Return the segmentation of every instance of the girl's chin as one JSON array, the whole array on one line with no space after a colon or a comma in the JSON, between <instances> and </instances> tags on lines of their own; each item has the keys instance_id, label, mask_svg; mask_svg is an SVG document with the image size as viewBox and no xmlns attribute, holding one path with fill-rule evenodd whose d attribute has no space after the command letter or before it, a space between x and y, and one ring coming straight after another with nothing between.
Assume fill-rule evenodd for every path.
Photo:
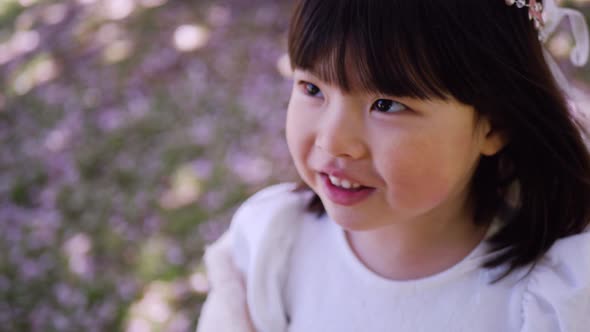
<instances>
[{"instance_id":1,"label":"girl's chin","mask_svg":"<svg viewBox=\"0 0 590 332\"><path fill-rule=\"evenodd\" d=\"M347 231L367 231L375 228L376 226L366 221L371 220L375 220L367 216L363 216L358 214L351 211L341 211L344 210L349 210L341 207L335 207L324 205L327 214L331 220L342 228Z\"/></svg>"}]
</instances>

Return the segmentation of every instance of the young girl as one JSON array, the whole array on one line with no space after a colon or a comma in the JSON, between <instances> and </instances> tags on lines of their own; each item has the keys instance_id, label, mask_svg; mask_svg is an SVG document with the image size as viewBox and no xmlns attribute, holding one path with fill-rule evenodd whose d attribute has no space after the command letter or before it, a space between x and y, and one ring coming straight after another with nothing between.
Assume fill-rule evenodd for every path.
<instances>
[{"instance_id":1,"label":"young girl","mask_svg":"<svg viewBox=\"0 0 590 332\"><path fill-rule=\"evenodd\" d=\"M293 161L305 185L282 184L265 189L246 201L235 215L228 233L208 249L205 257L212 289L202 311L198 331L312 332L317 331L463 331L590 332L590 164L581 128L569 110L558 80L562 81L542 45L563 14L569 15L579 43L571 60L581 64L587 60L587 28L574 11L557 8L553 2L515 0L301 0L296 7L289 32L289 52L294 72L294 85L287 116L287 141Z\"/></svg>"}]
</instances>

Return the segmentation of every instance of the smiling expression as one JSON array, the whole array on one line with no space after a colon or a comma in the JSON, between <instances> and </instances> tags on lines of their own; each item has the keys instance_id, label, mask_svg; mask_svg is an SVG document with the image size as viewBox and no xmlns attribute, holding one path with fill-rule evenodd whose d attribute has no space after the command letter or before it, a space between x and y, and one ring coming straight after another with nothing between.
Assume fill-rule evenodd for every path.
<instances>
[{"instance_id":1,"label":"smiling expression","mask_svg":"<svg viewBox=\"0 0 590 332\"><path fill-rule=\"evenodd\" d=\"M494 155L503 145L500 136L493 132L485 119L478 118L474 109L451 98L426 100L388 96L353 89L348 93L321 80L310 72L295 69L294 83L287 116L287 140L292 158L301 177L319 196L329 216L345 228L351 230L373 229L391 224L444 217L452 218L463 215L469 211L468 195L470 180L482 155Z\"/></svg>"}]
</instances>

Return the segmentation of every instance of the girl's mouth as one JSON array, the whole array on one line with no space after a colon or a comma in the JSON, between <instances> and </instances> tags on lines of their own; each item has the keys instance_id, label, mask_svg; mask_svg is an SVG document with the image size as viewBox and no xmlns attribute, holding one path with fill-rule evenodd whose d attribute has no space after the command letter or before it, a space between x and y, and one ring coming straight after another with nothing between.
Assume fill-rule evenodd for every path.
<instances>
[{"instance_id":1,"label":"girl's mouth","mask_svg":"<svg viewBox=\"0 0 590 332\"><path fill-rule=\"evenodd\" d=\"M328 198L335 203L340 205L349 206L356 204L362 201L372 194L375 190L375 188L367 187L351 181L343 179L324 173L320 173L322 183Z\"/></svg>"}]
</instances>

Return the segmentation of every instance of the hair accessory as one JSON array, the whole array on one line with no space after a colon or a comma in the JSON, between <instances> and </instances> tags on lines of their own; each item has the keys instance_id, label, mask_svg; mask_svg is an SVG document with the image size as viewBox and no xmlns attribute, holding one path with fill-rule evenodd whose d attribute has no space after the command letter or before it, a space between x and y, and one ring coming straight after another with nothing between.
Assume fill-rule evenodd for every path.
<instances>
[{"instance_id":1,"label":"hair accessory","mask_svg":"<svg viewBox=\"0 0 590 332\"><path fill-rule=\"evenodd\" d=\"M535 27L538 31L544 26L543 9L543 4L534 0L530 0L527 5L526 0L505 0L505 3L509 6L515 5L519 8L528 7L529 11L529 19L534 21Z\"/></svg>"},{"instance_id":2,"label":"hair accessory","mask_svg":"<svg viewBox=\"0 0 590 332\"><path fill-rule=\"evenodd\" d=\"M517 0L505 0L506 5L511 6L515 5L519 8L527 7L529 11L529 19L534 21L535 27L538 30L540 42L544 44L555 31L564 17L567 17L570 24L571 30L575 44L570 54L570 61L574 66L581 67L587 63L590 51L590 44L588 28L584 15L579 11L569 8L562 8L557 6L554 0L535 0ZM571 90L567 79L547 49L543 46L543 51L545 59L555 79L564 92L571 97Z\"/></svg>"},{"instance_id":3,"label":"hair accessory","mask_svg":"<svg viewBox=\"0 0 590 332\"><path fill-rule=\"evenodd\" d=\"M539 37L542 42L546 42L556 29L565 16L567 17L569 22L575 45L572 50L570 56L570 61L576 66L580 67L585 65L588 59L589 51L589 36L588 27L584 15L579 11L569 8L563 8L559 7L555 4L555 0L544 0L543 19L544 17L544 26L540 31Z\"/></svg>"}]
</instances>

